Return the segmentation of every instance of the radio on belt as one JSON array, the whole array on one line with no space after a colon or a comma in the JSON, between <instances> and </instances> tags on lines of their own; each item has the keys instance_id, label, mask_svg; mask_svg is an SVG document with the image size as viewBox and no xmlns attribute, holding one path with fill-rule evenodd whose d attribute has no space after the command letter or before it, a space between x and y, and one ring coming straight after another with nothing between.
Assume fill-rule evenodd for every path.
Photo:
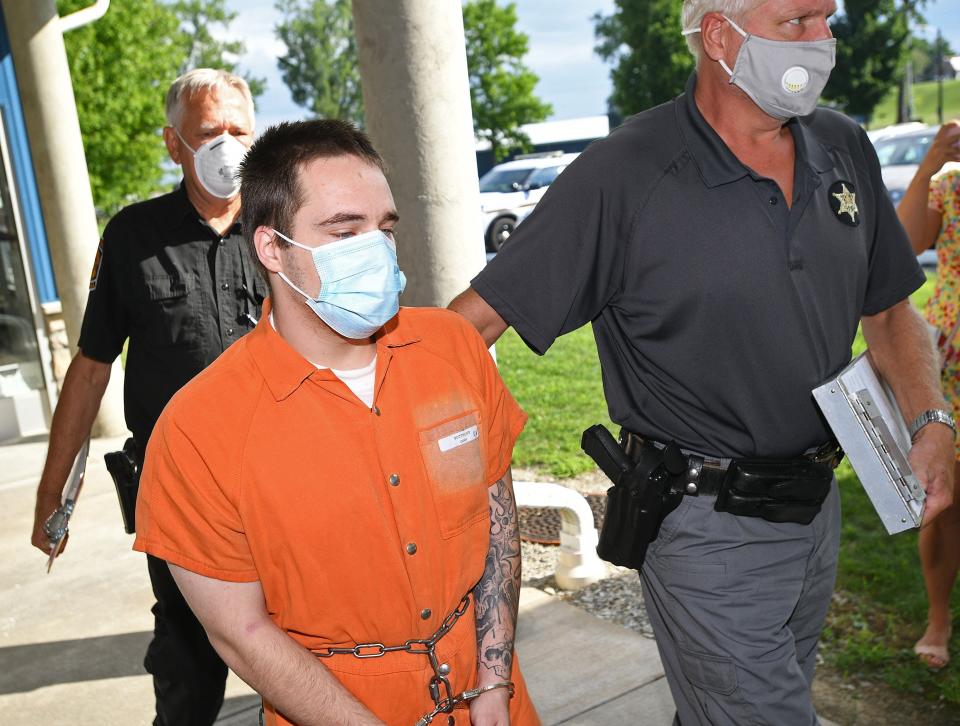
<instances>
[{"instance_id":1,"label":"radio on belt","mask_svg":"<svg viewBox=\"0 0 960 726\"><path fill-rule=\"evenodd\" d=\"M867 352L857 357L834 378L814 389L813 394L889 534L920 526L924 510L925 492L917 480L907 459L911 444L905 423L889 389L876 373Z\"/></svg>"}]
</instances>

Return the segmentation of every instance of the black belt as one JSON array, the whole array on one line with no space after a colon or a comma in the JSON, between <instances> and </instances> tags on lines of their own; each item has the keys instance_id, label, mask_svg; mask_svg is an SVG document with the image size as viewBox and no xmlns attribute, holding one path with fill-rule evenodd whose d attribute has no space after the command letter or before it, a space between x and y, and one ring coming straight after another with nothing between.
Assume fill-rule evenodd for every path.
<instances>
[{"instance_id":1,"label":"black belt","mask_svg":"<svg viewBox=\"0 0 960 726\"><path fill-rule=\"evenodd\" d=\"M705 495L714 496L718 494L727 476L727 471L733 459L724 459L686 453L687 467L683 486L684 494L691 496ZM664 445L644 438L630 431L621 430L621 444L626 454L634 461L638 461L644 450L661 449ZM802 458L810 461L827 464L836 469L843 457L843 451L837 442L830 441L820 447L804 454ZM783 460L784 465L793 460Z\"/></svg>"}]
</instances>

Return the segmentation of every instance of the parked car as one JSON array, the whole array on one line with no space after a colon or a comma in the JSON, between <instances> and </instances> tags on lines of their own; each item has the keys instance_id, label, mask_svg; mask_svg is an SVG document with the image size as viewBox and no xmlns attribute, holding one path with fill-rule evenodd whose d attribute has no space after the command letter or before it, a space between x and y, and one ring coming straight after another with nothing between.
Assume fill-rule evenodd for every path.
<instances>
[{"instance_id":1,"label":"parked car","mask_svg":"<svg viewBox=\"0 0 960 726\"><path fill-rule=\"evenodd\" d=\"M895 124L878 129L867 131L867 135L871 142L875 144L880 140L912 132L926 129L926 125L921 122L907 122L899 124Z\"/></svg>"},{"instance_id":2,"label":"parked car","mask_svg":"<svg viewBox=\"0 0 960 726\"><path fill-rule=\"evenodd\" d=\"M873 142L880 162L883 182L894 205L900 201L916 172L919 164L933 140L938 130L938 126L921 126L917 129L916 124L905 124L898 127L891 127L874 132ZM924 267L936 267L937 262L934 250L930 249L921 253L917 258Z\"/></svg>"},{"instance_id":3,"label":"parked car","mask_svg":"<svg viewBox=\"0 0 960 726\"><path fill-rule=\"evenodd\" d=\"M487 252L497 252L509 238L521 218L526 216L545 193L550 184L579 154L558 151L518 156L512 160L493 167L480 179L481 221Z\"/></svg>"}]
</instances>

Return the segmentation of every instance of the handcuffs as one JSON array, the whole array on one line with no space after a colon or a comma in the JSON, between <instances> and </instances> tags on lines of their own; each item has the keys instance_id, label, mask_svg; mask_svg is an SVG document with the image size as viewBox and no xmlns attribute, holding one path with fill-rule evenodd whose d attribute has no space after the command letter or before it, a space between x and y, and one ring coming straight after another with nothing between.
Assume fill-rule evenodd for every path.
<instances>
[{"instance_id":1,"label":"handcuffs","mask_svg":"<svg viewBox=\"0 0 960 726\"><path fill-rule=\"evenodd\" d=\"M445 617L440 626L430 637L423 639L412 639L405 641L403 645L387 646L381 643L362 643L349 648L327 648L311 651L316 657L327 658L337 655L351 655L359 659L378 658L392 652L405 652L417 655L426 655L434 674L428 685L430 695L435 704L434 709L419 719L413 726L428 726L436 716L442 713L450 714L457 705L468 702L487 692L505 687L512 699L516 686L510 681L501 681L470 689L454 696L448 677L449 665L439 663L435 651L436 645L452 628L469 606L471 591L463 597L458 606ZM441 685L444 691L441 695Z\"/></svg>"}]
</instances>

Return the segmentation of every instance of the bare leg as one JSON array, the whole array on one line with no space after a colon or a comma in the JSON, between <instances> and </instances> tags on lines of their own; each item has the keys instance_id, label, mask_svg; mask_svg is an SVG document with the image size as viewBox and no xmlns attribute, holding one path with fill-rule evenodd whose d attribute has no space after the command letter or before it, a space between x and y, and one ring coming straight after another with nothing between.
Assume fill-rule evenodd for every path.
<instances>
[{"instance_id":1,"label":"bare leg","mask_svg":"<svg viewBox=\"0 0 960 726\"><path fill-rule=\"evenodd\" d=\"M921 530L919 538L919 550L929 605L927 628L915 647L923 660L932 668L937 669L943 667L949 659L946 652L951 632L951 616L949 604L950 595L960 567L960 508L955 501L954 505L947 509L928 526ZM956 473L960 476L960 461Z\"/></svg>"}]
</instances>

